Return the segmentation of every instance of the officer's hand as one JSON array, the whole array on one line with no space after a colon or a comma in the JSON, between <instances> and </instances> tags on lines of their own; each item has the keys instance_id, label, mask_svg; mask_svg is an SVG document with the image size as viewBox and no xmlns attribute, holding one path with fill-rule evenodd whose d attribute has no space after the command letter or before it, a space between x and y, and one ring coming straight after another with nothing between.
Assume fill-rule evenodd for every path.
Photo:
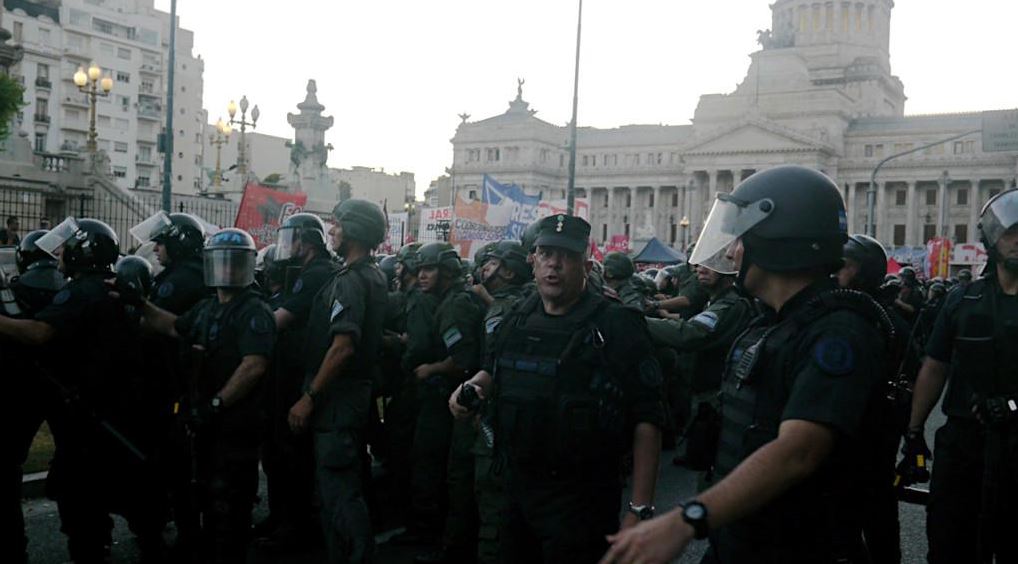
<instances>
[{"instance_id":1,"label":"officer's hand","mask_svg":"<svg viewBox=\"0 0 1018 564\"><path fill-rule=\"evenodd\" d=\"M422 364L414 369L414 376L419 380L423 381L428 379L432 375L431 368L431 364Z\"/></svg>"},{"instance_id":2,"label":"officer's hand","mask_svg":"<svg viewBox=\"0 0 1018 564\"><path fill-rule=\"evenodd\" d=\"M199 406L191 408L185 422L188 428L194 433L198 433L205 429L207 429L213 425L218 416L218 412L211 407L211 405L203 404Z\"/></svg>"},{"instance_id":3,"label":"officer's hand","mask_svg":"<svg viewBox=\"0 0 1018 564\"><path fill-rule=\"evenodd\" d=\"M930 481L930 474L928 468L928 461L932 458L932 454L927 445L922 431L911 430L906 433L902 449L903 459L895 469L899 477L897 485L903 487L916 483L924 483Z\"/></svg>"},{"instance_id":4,"label":"officer's hand","mask_svg":"<svg viewBox=\"0 0 1018 564\"><path fill-rule=\"evenodd\" d=\"M980 422L986 425L997 425L1005 423L1018 417L1018 400L1011 398L1001 396L986 398L976 395L973 399L972 411L976 416Z\"/></svg>"},{"instance_id":5,"label":"officer's hand","mask_svg":"<svg viewBox=\"0 0 1018 564\"><path fill-rule=\"evenodd\" d=\"M308 421L313 410L313 400L307 394L303 394L299 400L291 407L288 417L288 421L291 431L295 433L302 433L307 427Z\"/></svg>"},{"instance_id":6,"label":"officer's hand","mask_svg":"<svg viewBox=\"0 0 1018 564\"><path fill-rule=\"evenodd\" d=\"M402 345L407 345L409 341L408 334L406 333L403 333L399 334L399 340Z\"/></svg>"},{"instance_id":7,"label":"officer's hand","mask_svg":"<svg viewBox=\"0 0 1018 564\"><path fill-rule=\"evenodd\" d=\"M478 397L482 402L486 399L483 389L481 386L466 382L461 386L456 387L450 396L448 401L450 411L454 417L459 420L467 419L473 415L474 411L468 409L459 402L460 395L464 386L470 386L475 390Z\"/></svg>"},{"instance_id":8,"label":"officer's hand","mask_svg":"<svg viewBox=\"0 0 1018 564\"><path fill-rule=\"evenodd\" d=\"M611 547L600 561L600 564L616 563L620 564L637 563L645 564L666 563L680 555L693 537L693 529L683 521L677 512L671 512L650 520L641 522L635 526L606 537Z\"/></svg>"}]
</instances>

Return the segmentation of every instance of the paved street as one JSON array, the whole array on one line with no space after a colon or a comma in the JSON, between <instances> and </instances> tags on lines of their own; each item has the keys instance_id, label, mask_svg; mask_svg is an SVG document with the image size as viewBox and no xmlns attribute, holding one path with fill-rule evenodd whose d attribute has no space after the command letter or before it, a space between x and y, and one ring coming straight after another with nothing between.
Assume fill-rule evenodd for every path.
<instances>
[{"instance_id":1,"label":"paved street","mask_svg":"<svg viewBox=\"0 0 1018 564\"><path fill-rule=\"evenodd\" d=\"M29 531L31 563L36 564L55 564L67 562L67 555L63 536L59 532L59 522L55 504L48 500L30 500L24 504ZM690 496L695 488L695 479L692 473L671 464L672 452L663 453L657 502L658 511L675 507L678 502ZM924 530L924 507L900 504L902 531L903 563L913 564L925 561L926 542ZM118 517L114 533L113 562L133 562L136 554L136 548L124 521ZM320 552L311 552L288 558L268 558L252 553L251 564L280 564L317 563L326 561ZM396 548L382 544L379 550L379 562L383 564L406 564L411 562L416 549ZM679 560L680 564L697 563L704 548L699 542L689 553ZM932 446L932 429L942 424L943 419L938 409L928 427L927 438ZM266 508L263 502L256 510L256 521L264 516ZM380 541L391 535L384 533L378 536Z\"/></svg>"}]
</instances>

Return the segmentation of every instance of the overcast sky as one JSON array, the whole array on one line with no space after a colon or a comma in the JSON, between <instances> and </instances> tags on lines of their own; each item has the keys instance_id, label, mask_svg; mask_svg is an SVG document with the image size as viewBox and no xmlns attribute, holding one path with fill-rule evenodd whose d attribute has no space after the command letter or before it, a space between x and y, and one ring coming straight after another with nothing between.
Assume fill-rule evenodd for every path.
<instances>
[{"instance_id":1,"label":"overcast sky","mask_svg":"<svg viewBox=\"0 0 1018 564\"><path fill-rule=\"evenodd\" d=\"M576 0L289 0L285 2L254 2L238 0L178 0L181 27L195 31L195 52L205 59L204 102L211 121L224 114L228 101L245 95L262 110L257 131L292 138L286 115L303 99L307 78L317 79L319 100L336 121L326 138L334 147L328 166L363 165L416 173L418 195L451 164L451 142L462 111L476 120L504 112L516 92L516 77L525 78L524 97L545 121L564 125L570 115L576 22ZM581 59L579 125L605 127L636 123L688 124L701 94L731 92L743 78L756 45L756 30L770 28L770 0L585 0ZM1018 3L1007 0L896 0L892 18L891 68L905 83L908 114L955 112L1016 107L1018 92L1013 26L1018 19ZM169 0L156 0L156 7L169 11Z\"/></svg>"}]
</instances>

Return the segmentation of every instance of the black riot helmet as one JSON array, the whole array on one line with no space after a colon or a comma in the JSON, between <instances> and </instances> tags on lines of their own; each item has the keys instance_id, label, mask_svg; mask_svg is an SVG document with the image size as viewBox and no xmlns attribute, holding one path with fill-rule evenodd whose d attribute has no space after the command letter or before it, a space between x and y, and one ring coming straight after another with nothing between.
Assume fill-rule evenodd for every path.
<instances>
[{"instance_id":1,"label":"black riot helmet","mask_svg":"<svg viewBox=\"0 0 1018 564\"><path fill-rule=\"evenodd\" d=\"M60 256L64 266L64 273L69 276L84 272L110 272L119 255L119 240L115 232L105 223L99 220L86 218L78 220L68 216L62 223L34 241L37 247L56 258L58 248L64 247Z\"/></svg>"},{"instance_id":2,"label":"black riot helmet","mask_svg":"<svg viewBox=\"0 0 1018 564\"><path fill-rule=\"evenodd\" d=\"M841 267L843 246L847 238L847 217L841 193L833 180L817 170L795 165L784 165L761 171L739 184L731 194L719 194L695 247L689 262L721 272L712 265L725 256L729 244L741 238L744 252L739 279L744 278L749 265L754 264L768 272L792 272L818 269L831 273Z\"/></svg>"},{"instance_id":3,"label":"black riot helmet","mask_svg":"<svg viewBox=\"0 0 1018 564\"><path fill-rule=\"evenodd\" d=\"M326 228L324 222L316 215L309 213L298 213L287 217L277 231L275 260L282 261L294 258L295 242L299 241L306 245L311 245L318 249L320 253L324 253L327 247L326 242Z\"/></svg>"},{"instance_id":4,"label":"black riot helmet","mask_svg":"<svg viewBox=\"0 0 1018 564\"><path fill-rule=\"evenodd\" d=\"M515 274L515 282L522 284L533 278L533 273L531 265L527 261L527 253L522 244L513 240L504 240L498 242L489 253L490 259L497 259L500 263L500 268L505 268Z\"/></svg>"},{"instance_id":5,"label":"black riot helmet","mask_svg":"<svg viewBox=\"0 0 1018 564\"><path fill-rule=\"evenodd\" d=\"M343 238L357 241L365 245L369 250L375 248L385 240L387 221L381 209L377 204L361 199L347 199L337 205L332 212L336 221L342 228Z\"/></svg>"},{"instance_id":6,"label":"black riot helmet","mask_svg":"<svg viewBox=\"0 0 1018 564\"><path fill-rule=\"evenodd\" d=\"M193 215L185 213L167 213L159 211L130 229L130 233L143 244L151 241L165 246L167 254L171 260L178 261L199 256L204 245L206 233L203 223Z\"/></svg>"},{"instance_id":7,"label":"black riot helmet","mask_svg":"<svg viewBox=\"0 0 1018 564\"><path fill-rule=\"evenodd\" d=\"M454 247L449 242L432 242L423 245L418 252L419 259L418 268L431 267L436 267L445 272L452 277L458 277L462 275L462 263Z\"/></svg>"},{"instance_id":8,"label":"black riot helmet","mask_svg":"<svg viewBox=\"0 0 1018 564\"><path fill-rule=\"evenodd\" d=\"M220 231L209 239L203 251L204 273L205 286L220 288L244 288L252 284L254 280L256 257L256 246L253 239L246 231L235 228L228 228Z\"/></svg>"},{"instance_id":9,"label":"black riot helmet","mask_svg":"<svg viewBox=\"0 0 1018 564\"><path fill-rule=\"evenodd\" d=\"M958 272L957 279L958 283L965 284L972 282L973 276L971 269L963 269Z\"/></svg>"},{"instance_id":10,"label":"black riot helmet","mask_svg":"<svg viewBox=\"0 0 1018 564\"><path fill-rule=\"evenodd\" d=\"M876 239L864 234L852 234L844 245L843 257L855 261L859 266L858 272L853 280L853 285L867 292L873 292L879 289L887 274L887 255L885 249Z\"/></svg>"},{"instance_id":11,"label":"black riot helmet","mask_svg":"<svg viewBox=\"0 0 1018 564\"><path fill-rule=\"evenodd\" d=\"M529 254L533 252L540 229L540 221L534 221L528 225L522 232L520 241L525 251Z\"/></svg>"},{"instance_id":12,"label":"black riot helmet","mask_svg":"<svg viewBox=\"0 0 1018 564\"><path fill-rule=\"evenodd\" d=\"M981 240L992 262L1001 264L1011 272L1018 272L1018 256L1003 256L997 246L1004 234L1018 226L1018 189L1010 189L992 197L982 209L978 226Z\"/></svg>"},{"instance_id":13,"label":"black riot helmet","mask_svg":"<svg viewBox=\"0 0 1018 564\"><path fill-rule=\"evenodd\" d=\"M136 255L129 255L120 258L115 265L116 279L116 287L120 290L133 292L141 296L148 296L153 286L153 268L151 263L144 258Z\"/></svg>"},{"instance_id":14,"label":"black riot helmet","mask_svg":"<svg viewBox=\"0 0 1018 564\"><path fill-rule=\"evenodd\" d=\"M31 265L40 260L52 260L51 256L36 245L36 241L49 232L48 230L36 230L28 233L23 237L15 252L17 268L20 274L24 274Z\"/></svg>"},{"instance_id":15,"label":"black riot helmet","mask_svg":"<svg viewBox=\"0 0 1018 564\"><path fill-rule=\"evenodd\" d=\"M396 278L396 271L397 259L396 255L388 255L383 257L379 262L379 267L383 274L385 275L388 287L392 287Z\"/></svg>"},{"instance_id":16,"label":"black riot helmet","mask_svg":"<svg viewBox=\"0 0 1018 564\"><path fill-rule=\"evenodd\" d=\"M898 276L904 286L913 286L918 284L917 274L914 268L910 266L905 266L899 270Z\"/></svg>"}]
</instances>

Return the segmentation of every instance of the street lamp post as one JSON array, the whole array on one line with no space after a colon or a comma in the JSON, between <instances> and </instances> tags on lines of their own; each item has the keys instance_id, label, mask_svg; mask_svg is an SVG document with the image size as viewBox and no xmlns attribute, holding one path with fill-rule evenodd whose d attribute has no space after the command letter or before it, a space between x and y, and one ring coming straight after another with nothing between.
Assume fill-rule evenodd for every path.
<instances>
[{"instance_id":1,"label":"street lamp post","mask_svg":"<svg viewBox=\"0 0 1018 564\"><path fill-rule=\"evenodd\" d=\"M215 125L215 131L210 137L210 143L216 147L216 165L213 178L213 186L217 188L221 187L222 181L221 154L221 147L229 142L229 137L232 130L231 126L220 118Z\"/></svg>"},{"instance_id":2,"label":"street lamp post","mask_svg":"<svg viewBox=\"0 0 1018 564\"><path fill-rule=\"evenodd\" d=\"M241 116L239 120L235 118L238 108L238 104L232 100L229 102L227 110L230 118L229 125L239 125L240 136L238 142L237 172L245 185L248 174L248 160L245 134L247 125L254 129L260 113L257 105L255 105L251 112L251 122L247 121L247 111L249 104L245 94L241 99L239 105Z\"/></svg>"},{"instance_id":3,"label":"street lamp post","mask_svg":"<svg viewBox=\"0 0 1018 564\"><path fill-rule=\"evenodd\" d=\"M107 96L112 89L113 81L109 76L103 77L101 68L93 61L87 70L80 66L73 76L73 81L80 91L86 94L89 102L90 112L90 119L87 143L87 150L92 153L97 152L97 137L96 122L97 100L98 95Z\"/></svg>"}]
</instances>

